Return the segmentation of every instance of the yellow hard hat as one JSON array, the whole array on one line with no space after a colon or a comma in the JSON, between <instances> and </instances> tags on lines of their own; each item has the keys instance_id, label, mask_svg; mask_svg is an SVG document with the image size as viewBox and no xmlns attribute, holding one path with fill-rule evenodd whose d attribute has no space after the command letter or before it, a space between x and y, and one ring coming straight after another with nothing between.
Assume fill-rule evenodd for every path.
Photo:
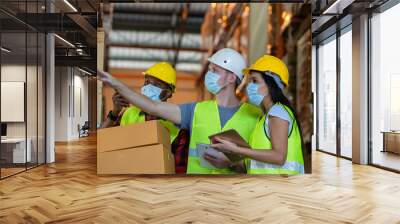
<instances>
[{"instance_id":1,"label":"yellow hard hat","mask_svg":"<svg viewBox=\"0 0 400 224\"><path fill-rule=\"evenodd\" d=\"M144 74L152 76L171 85L176 86L176 72L174 68L169 63L165 62L160 62L153 65L144 72Z\"/></svg>"},{"instance_id":2,"label":"yellow hard hat","mask_svg":"<svg viewBox=\"0 0 400 224\"><path fill-rule=\"evenodd\" d=\"M252 71L258 71L263 73L266 72L271 72L277 75L283 83L287 86L288 86L289 78L289 74L288 69L286 65L283 61L278 58L271 55L265 55L261 57L254 63L248 68L244 69L244 71L243 71L245 75L249 75L251 70Z\"/></svg>"}]
</instances>

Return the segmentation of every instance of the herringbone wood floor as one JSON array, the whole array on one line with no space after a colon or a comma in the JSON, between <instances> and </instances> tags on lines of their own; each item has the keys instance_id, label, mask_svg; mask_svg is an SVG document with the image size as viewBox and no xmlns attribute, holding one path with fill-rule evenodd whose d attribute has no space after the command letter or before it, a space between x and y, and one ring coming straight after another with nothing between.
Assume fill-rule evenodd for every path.
<instances>
[{"instance_id":1,"label":"herringbone wood floor","mask_svg":"<svg viewBox=\"0 0 400 224\"><path fill-rule=\"evenodd\" d=\"M264 176L204 177L144 176L114 176L100 177L96 175L96 139L92 137L81 141L57 146L56 163L40 167L7 179L0 181L0 223L184 223L386 223L400 223L400 175L367 166L352 165L350 161L340 159L321 153L313 153L313 174L293 177Z\"/></svg>"}]
</instances>

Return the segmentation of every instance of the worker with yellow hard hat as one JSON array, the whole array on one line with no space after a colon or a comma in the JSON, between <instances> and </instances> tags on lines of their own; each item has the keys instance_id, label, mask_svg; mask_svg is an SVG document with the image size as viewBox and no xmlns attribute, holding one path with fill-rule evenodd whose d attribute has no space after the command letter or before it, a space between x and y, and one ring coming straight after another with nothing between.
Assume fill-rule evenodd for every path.
<instances>
[{"instance_id":1,"label":"worker with yellow hard hat","mask_svg":"<svg viewBox=\"0 0 400 224\"><path fill-rule=\"evenodd\" d=\"M141 93L149 98L154 101L165 101L171 97L175 89L176 81L176 71L169 63L165 62L161 62L152 66L144 72L145 78L144 84L141 89ZM134 106L130 106L123 114L119 125L127 125L142 122L146 120L154 120L155 118L148 114L143 113L140 109ZM169 130L171 143L174 141L178 134L179 130L175 125L168 121L160 120L165 127Z\"/></svg>"},{"instance_id":2,"label":"worker with yellow hard hat","mask_svg":"<svg viewBox=\"0 0 400 224\"><path fill-rule=\"evenodd\" d=\"M129 102L120 94L116 92L113 97L114 108L108 113L107 120L102 124L102 128L120 125L123 126L153 120L159 120L163 126L167 128L170 134L170 138L172 151L176 156L177 153L181 154L186 152L187 142L184 131L181 132L172 122L158 118L147 113L145 113L137 107L129 104ZM160 62L153 65L144 72L143 72L145 81L141 89L142 94L153 101L163 102L172 97L176 87L176 70L167 62ZM177 160L179 158L182 160L185 156L180 155L176 157L176 173L186 173L186 162Z\"/></svg>"},{"instance_id":3,"label":"worker with yellow hard hat","mask_svg":"<svg viewBox=\"0 0 400 224\"><path fill-rule=\"evenodd\" d=\"M263 110L264 114L257 124L250 138L249 144L251 148L241 147L233 143L220 138L216 138L217 143L211 146L223 152L237 154L245 158L243 165L246 169L248 174L300 174L304 173L304 164L302 150L302 138L300 128L295 113L283 91L289 84L289 73L286 64L278 58L270 55L264 55L248 68L243 71L249 82L246 88L248 99L250 103L259 107Z\"/></svg>"}]
</instances>

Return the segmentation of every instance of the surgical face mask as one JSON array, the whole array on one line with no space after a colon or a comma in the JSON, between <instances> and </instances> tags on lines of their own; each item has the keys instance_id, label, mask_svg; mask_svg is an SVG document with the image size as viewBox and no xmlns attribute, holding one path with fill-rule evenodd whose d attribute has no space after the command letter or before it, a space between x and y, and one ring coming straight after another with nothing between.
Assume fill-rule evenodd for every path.
<instances>
[{"instance_id":1,"label":"surgical face mask","mask_svg":"<svg viewBox=\"0 0 400 224\"><path fill-rule=\"evenodd\" d=\"M264 94L264 95L258 92L259 88L259 84L251 83L249 83L246 89L246 90L249 100L250 103L255 105L258 106L259 106L264 98L267 94Z\"/></svg>"},{"instance_id":2,"label":"surgical face mask","mask_svg":"<svg viewBox=\"0 0 400 224\"><path fill-rule=\"evenodd\" d=\"M151 84L147 84L141 88L141 93L149 98L154 101L161 101L160 99L160 95L162 91L162 89Z\"/></svg>"},{"instance_id":3,"label":"surgical face mask","mask_svg":"<svg viewBox=\"0 0 400 224\"><path fill-rule=\"evenodd\" d=\"M217 94L222 88L218 83L218 81L220 77L220 75L211 71L209 71L206 73L205 80L205 85L208 91L214 94Z\"/></svg>"}]
</instances>

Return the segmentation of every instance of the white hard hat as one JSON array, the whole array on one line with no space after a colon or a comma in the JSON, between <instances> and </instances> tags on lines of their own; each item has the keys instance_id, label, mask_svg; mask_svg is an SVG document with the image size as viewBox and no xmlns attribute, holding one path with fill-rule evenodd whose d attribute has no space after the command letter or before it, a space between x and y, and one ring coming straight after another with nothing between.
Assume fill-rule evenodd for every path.
<instances>
[{"instance_id":1,"label":"white hard hat","mask_svg":"<svg viewBox=\"0 0 400 224\"><path fill-rule=\"evenodd\" d=\"M229 48L224 48L218 51L209 58L208 57L208 61L217 65L227 70L233 72L241 81L243 78L243 71L246 67L246 63L244 58L241 54L234 50Z\"/></svg>"}]
</instances>

